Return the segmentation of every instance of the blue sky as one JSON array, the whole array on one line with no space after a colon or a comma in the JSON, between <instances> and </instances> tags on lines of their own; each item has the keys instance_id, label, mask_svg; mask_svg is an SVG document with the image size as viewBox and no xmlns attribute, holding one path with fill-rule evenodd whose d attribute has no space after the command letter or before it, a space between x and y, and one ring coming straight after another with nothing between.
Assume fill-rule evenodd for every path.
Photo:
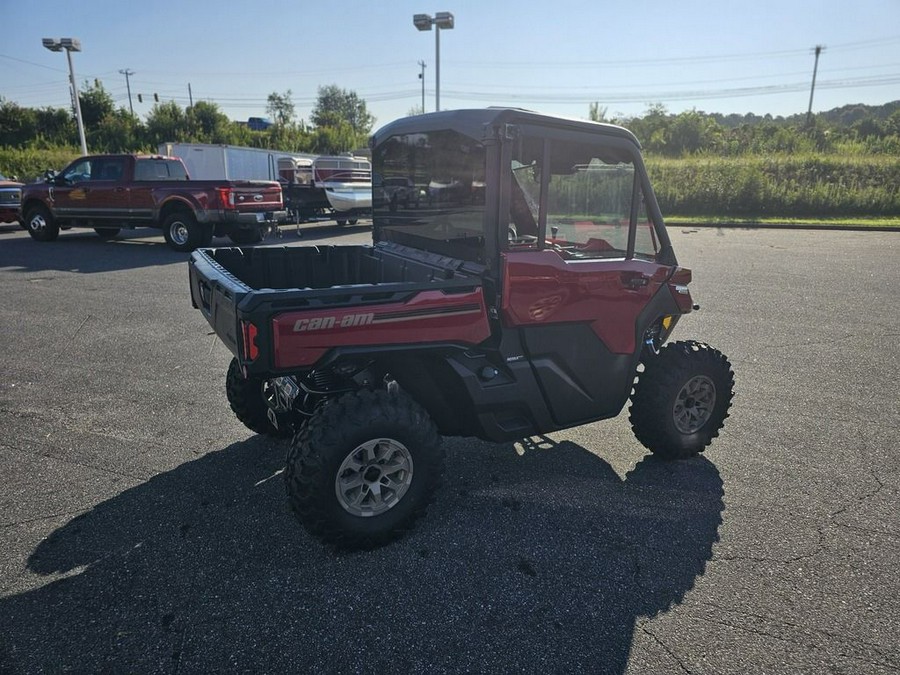
<instances>
[{"instance_id":1,"label":"blue sky","mask_svg":"<svg viewBox=\"0 0 900 675\"><path fill-rule=\"evenodd\" d=\"M435 34L414 29L412 14L452 11L456 28L441 32L441 108L506 105L583 118L593 100L616 116L639 115L652 103L663 103L671 113L694 109L710 112L785 115L807 112L816 44L822 45L813 110L820 111L851 103L879 104L900 99L900 0L759 0L735 2L633 0L624 2L441 0L435 4L418 0L316 2L304 0L235 3L222 0L153 0L139 3L128 0L0 0L4 38L0 43L0 97L27 107L68 106L66 58L42 48L41 37L78 37L84 50L73 55L77 81L99 79L120 107L128 107L124 69L130 69L134 111L142 117L152 109L152 95L187 106L189 83L194 100L213 100L232 120L264 115L268 93L291 90L298 117L307 119L320 85L333 84L357 92L377 119L376 127L404 114L422 103L418 61L425 61L426 110L434 110Z\"/></svg>"}]
</instances>

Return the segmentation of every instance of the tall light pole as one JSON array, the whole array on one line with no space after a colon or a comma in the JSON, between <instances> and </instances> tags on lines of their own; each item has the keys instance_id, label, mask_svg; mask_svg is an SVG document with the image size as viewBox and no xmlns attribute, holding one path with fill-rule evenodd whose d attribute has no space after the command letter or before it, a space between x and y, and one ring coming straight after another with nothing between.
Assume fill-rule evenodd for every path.
<instances>
[{"instance_id":1,"label":"tall light pole","mask_svg":"<svg viewBox=\"0 0 900 675\"><path fill-rule=\"evenodd\" d=\"M71 88L75 107L77 125L80 139L82 155L88 154L79 98L78 93L71 54L72 51L81 52L81 46L80 40L75 38L42 38L42 45L49 50L56 52L65 51L67 55Z\"/></svg>"},{"instance_id":2,"label":"tall light pole","mask_svg":"<svg viewBox=\"0 0 900 675\"><path fill-rule=\"evenodd\" d=\"M435 63L436 85L435 91L436 101L436 111L440 111L440 40L439 38L441 29L454 29L454 17L452 13L448 12L437 12L433 18L427 14L416 14L413 18L413 22L416 28L421 31L430 31L434 25L435 29L436 41Z\"/></svg>"}]
</instances>

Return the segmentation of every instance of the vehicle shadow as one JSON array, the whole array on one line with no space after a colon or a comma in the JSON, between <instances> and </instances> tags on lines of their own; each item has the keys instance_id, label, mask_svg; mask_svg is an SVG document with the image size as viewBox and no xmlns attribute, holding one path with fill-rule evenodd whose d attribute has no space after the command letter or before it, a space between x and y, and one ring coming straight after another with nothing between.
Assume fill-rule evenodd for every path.
<instances>
[{"instance_id":1,"label":"vehicle shadow","mask_svg":"<svg viewBox=\"0 0 900 675\"><path fill-rule=\"evenodd\" d=\"M608 463L576 444L543 440L515 445L493 445L467 440L449 440L447 481L425 520L406 538L370 553L339 554L306 535L286 509L280 472L284 448L257 436L155 476L61 525L34 550L27 563L37 587L0 601L0 671L5 672L423 672L623 672L628 662L636 622L679 603L710 561L724 509L722 480L713 464L702 458L672 464L645 457L621 479Z\"/></svg>"},{"instance_id":2,"label":"vehicle shadow","mask_svg":"<svg viewBox=\"0 0 900 675\"><path fill-rule=\"evenodd\" d=\"M176 252L169 248L160 233L152 229L126 230L110 241L101 238L92 230L75 229L62 232L57 240L50 242L37 242L22 230L12 236L0 235L0 266L28 272L56 270L88 274L173 264L184 264L190 254Z\"/></svg>"}]
</instances>

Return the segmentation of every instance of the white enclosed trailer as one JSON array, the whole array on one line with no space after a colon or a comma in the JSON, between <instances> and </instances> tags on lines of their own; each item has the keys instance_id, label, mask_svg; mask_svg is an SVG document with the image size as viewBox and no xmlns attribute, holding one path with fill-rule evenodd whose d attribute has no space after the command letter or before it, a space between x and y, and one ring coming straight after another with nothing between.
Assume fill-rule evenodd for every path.
<instances>
[{"instance_id":1,"label":"white enclosed trailer","mask_svg":"<svg viewBox=\"0 0 900 675\"><path fill-rule=\"evenodd\" d=\"M264 149L227 145L167 142L159 145L159 154L178 157L184 162L191 178L201 180L278 180L279 176L278 160L282 158L309 157L310 161L316 156Z\"/></svg>"}]
</instances>

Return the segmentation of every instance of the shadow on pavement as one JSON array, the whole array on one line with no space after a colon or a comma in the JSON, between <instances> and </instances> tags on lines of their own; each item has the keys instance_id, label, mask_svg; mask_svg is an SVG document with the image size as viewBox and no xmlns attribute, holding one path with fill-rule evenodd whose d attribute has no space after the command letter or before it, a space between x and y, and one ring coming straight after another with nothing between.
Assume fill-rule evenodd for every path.
<instances>
[{"instance_id":1,"label":"shadow on pavement","mask_svg":"<svg viewBox=\"0 0 900 675\"><path fill-rule=\"evenodd\" d=\"M31 572L45 577L43 586L0 601L0 672L462 672L624 672L637 619L659 613L680 602L710 560L724 508L722 480L713 464L702 458L667 464L646 456L622 480L607 463L576 444L543 439L517 446L448 439L448 479L428 515L407 538L371 553L337 554L306 535L287 511L280 472L284 447L257 436L153 477L60 526L36 548L27 563Z\"/></svg>"}]
</instances>

